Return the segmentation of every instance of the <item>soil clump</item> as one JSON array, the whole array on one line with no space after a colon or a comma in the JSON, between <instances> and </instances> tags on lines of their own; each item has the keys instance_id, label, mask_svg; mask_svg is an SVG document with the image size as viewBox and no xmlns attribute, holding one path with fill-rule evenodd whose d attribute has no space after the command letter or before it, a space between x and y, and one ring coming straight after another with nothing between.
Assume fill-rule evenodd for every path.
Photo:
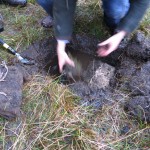
<instances>
[{"instance_id":1,"label":"soil clump","mask_svg":"<svg viewBox=\"0 0 150 150\"><path fill-rule=\"evenodd\" d=\"M23 79L23 75L20 71L16 66L8 66L3 62L0 66L0 115L9 120L14 119L17 117L18 117L21 115L21 111L20 107L22 102L22 95Z\"/></svg>"}]
</instances>

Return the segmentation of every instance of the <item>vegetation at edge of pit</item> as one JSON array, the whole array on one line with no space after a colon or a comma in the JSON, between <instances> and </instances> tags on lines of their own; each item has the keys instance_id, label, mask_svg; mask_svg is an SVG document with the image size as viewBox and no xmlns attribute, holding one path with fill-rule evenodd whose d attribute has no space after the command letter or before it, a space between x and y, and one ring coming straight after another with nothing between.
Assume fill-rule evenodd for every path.
<instances>
[{"instance_id":1,"label":"vegetation at edge of pit","mask_svg":"<svg viewBox=\"0 0 150 150\"><path fill-rule=\"evenodd\" d=\"M79 7L77 6L75 21L75 33L79 33L81 34L88 33L88 34L93 36L99 39L103 40L110 36L109 30L104 23L103 18L103 13L101 7L101 2L100 4L97 0L93 0L95 1L92 1L85 6L83 5L79 6Z\"/></svg>"},{"instance_id":2,"label":"vegetation at edge of pit","mask_svg":"<svg viewBox=\"0 0 150 150\"><path fill-rule=\"evenodd\" d=\"M40 20L46 15L42 8L37 5L34 0L31 0L30 2L29 0L27 6L22 8L18 7L13 7L5 5L0 5L0 13L2 14L4 21L4 29L5 29L1 34L0 32L0 37L3 38L4 41L17 51L20 52L26 49L29 45L38 40L45 39L43 38L50 37L52 34L52 29L46 29L42 28L40 24ZM9 61L13 56L9 54L8 53L4 48L0 47L1 53L0 52L0 57L4 60ZM48 30L49 32L46 31Z\"/></svg>"},{"instance_id":3,"label":"vegetation at edge of pit","mask_svg":"<svg viewBox=\"0 0 150 150\"><path fill-rule=\"evenodd\" d=\"M74 94L70 92L66 86L60 85L58 84L58 80L53 80L49 77L43 77L36 75L30 82L26 84L23 90L23 100L22 109L25 115L23 126L19 135L14 140L14 150L22 150L26 147L33 150L40 150L45 149L56 150L60 149L67 150L73 149L74 150L96 150L99 148L103 149L124 150L129 150L141 148L147 150L150 148L150 140L149 134L150 126L147 124L140 121L137 121L129 117L124 111L119 102L115 103L111 106L104 106L102 110L95 114L92 112L91 108L84 108L79 105L79 99ZM45 12L36 4L34 0L30 0L27 7L23 8L17 8L1 5L0 8L5 21L5 31L0 36L5 39L7 43L16 48L19 52L26 49L26 47L35 41L52 35L52 29L48 30L49 32L41 27L38 21L45 16ZM99 4L96 0L89 3L85 6L79 4L76 19L75 33L88 33L97 37L102 38L109 36L109 31L101 32L108 29L102 24L102 13L99 8ZM0 147L2 150L5 142L5 124L8 123L6 120L0 119L0 132L1 130L0 139ZM148 12L143 21L139 29L143 31L149 36L150 12ZM0 48L1 50L0 57L9 60L11 55L7 54L4 49ZM127 124L130 128L129 132L123 135L120 135L121 129Z\"/></svg>"},{"instance_id":4,"label":"vegetation at edge of pit","mask_svg":"<svg viewBox=\"0 0 150 150\"><path fill-rule=\"evenodd\" d=\"M19 140L16 146L22 145L23 140L27 139L28 143L27 148L38 149L42 149L46 148L52 150L58 149L69 150L71 149L76 150L76 149L83 150L97 150L98 146L102 149L110 148L116 150L126 149L127 150L139 148L149 148L149 126L147 125L132 119L131 117L129 120L128 116L121 107L119 103L115 103L111 106L104 106L101 112L93 113L92 109L80 106L78 97L71 93L66 86L57 84L59 81L59 79L53 80L48 77L37 76L33 78L31 82L26 84L24 90L24 102L22 106L23 111L26 112L26 120L25 125L22 132L25 138ZM121 135L121 130L124 125L128 125L130 127L130 131L127 134ZM116 122L116 124L113 123Z\"/></svg>"}]
</instances>

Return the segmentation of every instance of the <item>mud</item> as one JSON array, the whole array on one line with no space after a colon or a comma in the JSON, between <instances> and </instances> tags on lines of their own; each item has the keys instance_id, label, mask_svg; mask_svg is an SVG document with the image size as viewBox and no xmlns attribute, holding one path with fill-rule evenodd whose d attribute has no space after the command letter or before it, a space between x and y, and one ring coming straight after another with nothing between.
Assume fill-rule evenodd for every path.
<instances>
[{"instance_id":1,"label":"mud","mask_svg":"<svg viewBox=\"0 0 150 150\"><path fill-rule=\"evenodd\" d=\"M149 55L150 47L150 38L145 37L143 34L138 32L128 44L126 48L125 53L121 56L120 60L120 64L116 69L116 77L114 81L112 82L116 84L116 89L123 93L127 93L129 96L129 101L128 101L123 105L125 105L125 109L131 115L143 121L150 122L149 118L150 114L150 107L149 103L150 91L150 53Z\"/></svg>"},{"instance_id":2,"label":"mud","mask_svg":"<svg viewBox=\"0 0 150 150\"><path fill-rule=\"evenodd\" d=\"M113 98L111 97L113 96L111 90L109 89L99 89L91 87L86 83L84 82L79 82L81 81L74 83L69 86L70 88L74 93L75 94L79 97L80 97L80 101L79 104L83 106L92 108L94 112L100 111L104 104L106 104L114 102Z\"/></svg>"},{"instance_id":3,"label":"mud","mask_svg":"<svg viewBox=\"0 0 150 150\"><path fill-rule=\"evenodd\" d=\"M140 32L139 31L129 43L127 46L126 50L127 56L128 56L134 59L139 60L137 59L145 60L149 60L150 58L150 40L149 38L144 36L145 35Z\"/></svg>"},{"instance_id":4,"label":"mud","mask_svg":"<svg viewBox=\"0 0 150 150\"><path fill-rule=\"evenodd\" d=\"M36 42L32 45L25 51L21 54L24 57L30 60L35 62L35 64L33 65L23 65L20 63L15 59L14 58L14 62L15 66L19 67L22 71L26 79L27 80L31 78L29 77L35 74L40 73L44 75L48 74L46 73L55 74L55 70L58 70L57 63L57 61L54 61L56 57L56 51L55 49L56 45L56 41L53 39L46 39L44 40L39 42L39 41Z\"/></svg>"},{"instance_id":5,"label":"mud","mask_svg":"<svg viewBox=\"0 0 150 150\"><path fill-rule=\"evenodd\" d=\"M69 68L66 67L62 75L61 76L60 81L61 81L66 84L66 83L71 84L70 88L75 94L81 98L81 102L80 103L81 105L93 107L94 111L99 111L105 103L112 101L112 95L110 91L111 89L109 85L110 80L113 78L115 69L114 67L104 62L103 62L96 57L96 52L91 51L92 47L94 46L96 42L93 43L88 40L95 41L97 41L87 37L86 39L84 35L84 40L81 40L82 36L79 39L78 35L79 40L76 45L72 43L68 45L67 46L67 50L68 54L72 57L78 69L70 71ZM26 66L22 65L19 63L15 63L16 66L20 68L21 69L25 77L26 75L26 80L30 79L30 75L31 76L35 74L40 73L44 75L60 75L59 73L58 62L56 53L55 48L56 46L53 39L46 39L45 41L41 41L36 43L28 48L25 52L22 53L22 56L35 61L35 65L31 66ZM83 49L87 49L87 53L84 52ZM86 47L85 43L88 43L87 47ZM72 73L71 76L69 73ZM66 72L70 72L68 73L66 74ZM80 87L80 89L77 88ZM80 70L79 68L80 65Z\"/></svg>"},{"instance_id":6,"label":"mud","mask_svg":"<svg viewBox=\"0 0 150 150\"><path fill-rule=\"evenodd\" d=\"M75 77L71 82L70 89L81 99L80 104L84 106L88 106L93 107L94 111L99 111L104 105L120 100L125 106L125 110L129 110L128 111L130 115L131 110L136 111L133 106L141 105L141 106L146 113L145 115L150 115L150 111L144 110L143 102L142 104L139 100L137 105L133 99L137 97L141 98L150 96L150 76L149 78L150 70L150 59L149 55L150 47L150 39L145 37L142 33L137 33L131 40L127 41L123 41L117 51L113 52L112 54L107 57L103 58L98 58L96 54L97 46L99 41L95 38L87 35L78 35L74 37L71 43L67 45L67 50L77 62L80 67L79 72L75 72L70 75L77 76L81 76L76 81ZM29 66L20 64L15 58L14 64L20 71L23 75L25 81L28 81L32 75L39 73L43 75L60 75L58 67L58 62L56 52L56 41L53 38L49 39L45 39L42 41L37 41L21 54L22 56L35 61L35 65ZM65 73L61 77L63 83L63 79L68 80L67 83L70 83L70 81ZM129 94L129 101L126 101L121 95L124 94ZM145 120L147 117L140 115L141 120ZM136 117L140 117L136 115L138 113L131 113ZM142 101L148 101L144 98L142 98ZM150 106L148 104L147 107L149 108ZM116 91L120 91L117 94Z\"/></svg>"}]
</instances>

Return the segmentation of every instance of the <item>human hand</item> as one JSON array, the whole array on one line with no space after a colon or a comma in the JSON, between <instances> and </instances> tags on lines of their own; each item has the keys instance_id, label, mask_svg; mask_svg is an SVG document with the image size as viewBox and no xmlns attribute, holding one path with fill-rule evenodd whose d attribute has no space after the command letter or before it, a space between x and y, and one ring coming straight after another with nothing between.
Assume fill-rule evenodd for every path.
<instances>
[{"instance_id":1,"label":"human hand","mask_svg":"<svg viewBox=\"0 0 150 150\"><path fill-rule=\"evenodd\" d=\"M59 67L59 71L62 72L63 68L64 65L67 64L74 67L75 66L73 61L70 59L65 51L66 43L62 41L58 41L57 48L58 62Z\"/></svg>"},{"instance_id":2,"label":"human hand","mask_svg":"<svg viewBox=\"0 0 150 150\"><path fill-rule=\"evenodd\" d=\"M97 52L98 56L103 57L107 56L108 55L112 52L117 49L120 43L124 37L125 37L126 33L125 31L121 31L117 33L105 41L99 44L98 45L98 50Z\"/></svg>"}]
</instances>

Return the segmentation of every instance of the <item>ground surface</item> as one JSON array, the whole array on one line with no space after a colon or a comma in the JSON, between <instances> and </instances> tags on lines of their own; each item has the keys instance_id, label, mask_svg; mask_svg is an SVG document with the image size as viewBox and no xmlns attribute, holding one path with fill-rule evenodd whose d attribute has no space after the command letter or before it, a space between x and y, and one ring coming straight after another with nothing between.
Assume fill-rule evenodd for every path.
<instances>
[{"instance_id":1,"label":"ground surface","mask_svg":"<svg viewBox=\"0 0 150 150\"><path fill-rule=\"evenodd\" d=\"M83 107L81 104L78 96L74 95L66 85L59 84L59 78L53 79L49 76L44 76L40 74L35 74L30 80L30 82L24 84L23 91L23 101L22 106L23 118L19 119L15 122L11 122L1 119L1 134L0 138L1 142L1 149L12 147L12 149L29 150L37 150L48 149L52 150L63 149L78 149L92 150L95 149L111 149L118 150L127 149L125 150L134 149L142 149L148 150L150 147L150 131L148 123L137 120L129 116L124 109L121 101L128 99L128 91L125 89L123 94L120 95L111 101L111 105L105 105L101 108L101 103L98 103L100 109L96 114L91 107ZM39 21L45 14L40 7L31 2L26 8L15 8L4 6L0 6L2 14L5 19L5 30L1 35L5 40L20 52L24 51L30 45L35 41L39 41L43 39L52 37L52 29L46 30L40 26ZM88 33L92 36L99 37L98 40L105 39L109 34L101 22L102 18L101 11L96 9L99 7L96 1L91 2L79 1L77 20L75 31L79 33ZM146 14L144 22L140 25L140 30L144 31L147 36L149 36L149 26L150 20L149 13ZM1 48L2 51L0 57L8 62L8 65L12 63L12 56L7 54L5 50ZM95 94L87 92L85 98L95 98ZM126 67L122 67L122 75L127 72ZM120 80L121 85L126 85L122 77ZM109 101L111 99L107 96L103 90L101 94L106 96ZM135 100L134 97L131 106L135 104ZM78 84L77 87L85 87L81 84ZM137 74L142 74L138 69ZM140 102L140 97L138 95L138 99ZM145 96L141 99L147 99ZM91 49L87 45L87 49ZM107 32L101 32L101 30L105 31ZM134 53L130 55L136 54Z\"/></svg>"}]
</instances>

